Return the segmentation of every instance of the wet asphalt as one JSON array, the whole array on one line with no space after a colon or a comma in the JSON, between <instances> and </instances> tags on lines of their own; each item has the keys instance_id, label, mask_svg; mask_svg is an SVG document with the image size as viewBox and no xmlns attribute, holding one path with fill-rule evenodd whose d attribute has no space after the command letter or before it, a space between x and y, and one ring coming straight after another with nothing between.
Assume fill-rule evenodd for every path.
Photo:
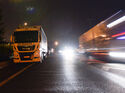
<instances>
[{"instance_id":1,"label":"wet asphalt","mask_svg":"<svg viewBox=\"0 0 125 93\"><path fill-rule=\"evenodd\" d=\"M33 65L22 73L6 83L6 84L1 87L0 88L0 93L125 93L125 88L112 81L111 78L109 79L106 73L102 73L105 72L94 66L89 64L87 64L87 58L84 57L82 58L86 60L80 60L80 58L79 57L68 59L63 58L61 55L57 55L55 56L49 56L42 64L40 63L33 63ZM0 81L2 81L6 79L8 77L22 69L28 65L30 64L9 64L8 67L5 68L0 70Z\"/></svg>"}]
</instances>

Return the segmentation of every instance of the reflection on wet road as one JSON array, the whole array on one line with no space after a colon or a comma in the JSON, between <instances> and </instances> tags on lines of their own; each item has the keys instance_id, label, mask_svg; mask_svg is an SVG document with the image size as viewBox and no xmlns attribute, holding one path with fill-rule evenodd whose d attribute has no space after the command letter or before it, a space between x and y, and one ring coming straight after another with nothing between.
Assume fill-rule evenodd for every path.
<instances>
[{"instance_id":1,"label":"reflection on wet road","mask_svg":"<svg viewBox=\"0 0 125 93\"><path fill-rule=\"evenodd\" d=\"M38 63L34 64L29 68L8 82L0 88L0 92L3 93L11 93L9 92L18 93L125 93L125 88L116 82L115 83L114 79L118 81L119 78L113 78L116 76L108 77L112 75L107 73L110 73L117 74L112 72L114 71L107 71L102 69L104 65L104 63L94 64L87 64L87 61L88 59L82 56L82 58L78 57L77 57L74 59L64 59L59 55L57 56L51 56L43 63L42 64ZM10 67L10 69L13 69L17 67L18 67L23 70L22 65L20 68L19 64L15 66L14 67L14 68ZM6 75L6 71L7 70L3 71ZM18 73L19 70L15 69ZM110 79L112 78L113 80Z\"/></svg>"}]
</instances>

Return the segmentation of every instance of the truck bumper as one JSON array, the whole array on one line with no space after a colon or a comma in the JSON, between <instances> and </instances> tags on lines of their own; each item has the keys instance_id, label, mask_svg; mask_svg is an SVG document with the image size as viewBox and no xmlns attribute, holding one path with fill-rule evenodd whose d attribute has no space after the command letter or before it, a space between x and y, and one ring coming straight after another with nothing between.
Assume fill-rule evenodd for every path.
<instances>
[{"instance_id":1,"label":"truck bumper","mask_svg":"<svg viewBox=\"0 0 125 93\"><path fill-rule=\"evenodd\" d=\"M14 59L13 60L14 63L24 63L29 62L27 63L34 62L40 62L42 60L39 58L34 58L31 60L26 60Z\"/></svg>"}]
</instances>

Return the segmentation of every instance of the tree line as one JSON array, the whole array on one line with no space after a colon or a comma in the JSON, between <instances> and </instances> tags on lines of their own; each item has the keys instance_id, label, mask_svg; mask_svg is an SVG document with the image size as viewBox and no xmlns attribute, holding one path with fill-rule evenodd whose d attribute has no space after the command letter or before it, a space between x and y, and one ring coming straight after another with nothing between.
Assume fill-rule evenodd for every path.
<instances>
[{"instance_id":1,"label":"tree line","mask_svg":"<svg viewBox=\"0 0 125 93\"><path fill-rule=\"evenodd\" d=\"M3 38L4 40L3 36L4 32L4 28L3 23L4 25L2 18L3 20L2 11L0 8L0 42L3 42Z\"/></svg>"}]
</instances>

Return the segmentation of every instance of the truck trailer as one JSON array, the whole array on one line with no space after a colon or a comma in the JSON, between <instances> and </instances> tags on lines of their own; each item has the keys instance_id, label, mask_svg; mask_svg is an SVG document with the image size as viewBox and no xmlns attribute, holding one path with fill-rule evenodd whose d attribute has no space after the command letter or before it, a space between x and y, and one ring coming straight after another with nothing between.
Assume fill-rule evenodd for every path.
<instances>
[{"instance_id":1,"label":"truck trailer","mask_svg":"<svg viewBox=\"0 0 125 93\"><path fill-rule=\"evenodd\" d=\"M84 33L79 37L79 50L84 50L85 52L83 53L98 55L107 55L115 58L116 56L114 55L119 55L116 57L123 57L124 60L125 56L119 56L122 55L120 54L125 55L125 42L124 44L125 40L125 11L120 11L118 12L105 20L101 22L95 26Z\"/></svg>"}]
</instances>

